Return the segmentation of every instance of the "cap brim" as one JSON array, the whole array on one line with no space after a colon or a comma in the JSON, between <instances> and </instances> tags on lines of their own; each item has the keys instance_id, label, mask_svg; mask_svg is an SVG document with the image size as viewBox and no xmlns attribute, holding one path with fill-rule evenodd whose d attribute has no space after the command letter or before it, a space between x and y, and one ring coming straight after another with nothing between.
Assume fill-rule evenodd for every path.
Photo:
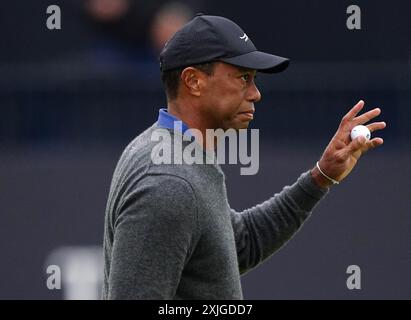
<instances>
[{"instance_id":1,"label":"cap brim","mask_svg":"<svg viewBox=\"0 0 411 320\"><path fill-rule=\"evenodd\" d=\"M286 58L258 51L254 51L249 53L234 57L218 59L224 62L237 66L256 70L265 73L276 73L284 71L288 67L290 60Z\"/></svg>"}]
</instances>

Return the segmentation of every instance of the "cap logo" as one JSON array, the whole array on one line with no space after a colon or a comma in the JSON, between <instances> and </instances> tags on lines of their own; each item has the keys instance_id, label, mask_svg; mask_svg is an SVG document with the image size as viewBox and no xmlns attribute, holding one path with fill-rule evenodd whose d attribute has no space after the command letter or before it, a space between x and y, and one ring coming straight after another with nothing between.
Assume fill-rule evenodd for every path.
<instances>
[{"instance_id":1,"label":"cap logo","mask_svg":"<svg viewBox=\"0 0 411 320\"><path fill-rule=\"evenodd\" d=\"M245 32L244 35L239 38L243 40L246 42L248 41L248 37Z\"/></svg>"}]
</instances>

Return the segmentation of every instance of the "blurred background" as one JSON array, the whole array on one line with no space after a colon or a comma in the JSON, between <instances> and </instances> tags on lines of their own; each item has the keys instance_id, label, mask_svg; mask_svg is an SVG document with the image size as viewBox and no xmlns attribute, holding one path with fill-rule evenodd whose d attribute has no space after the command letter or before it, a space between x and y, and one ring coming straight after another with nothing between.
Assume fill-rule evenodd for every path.
<instances>
[{"instance_id":1,"label":"blurred background","mask_svg":"<svg viewBox=\"0 0 411 320\"><path fill-rule=\"evenodd\" d=\"M344 183L332 189L294 239L269 260L242 278L245 299L411 299L411 147L411 3L407 1L329 1L325 0L253 1L182 0L175 1L102 0L30 1L14 0L0 3L0 215L0 299L95 299L99 297L102 267L101 259L104 213L112 173L123 148L137 135L156 120L159 108L166 104L160 77L157 55L164 42L183 24L198 12L227 16L239 24L259 49L291 58L292 62L287 72L271 76L260 75L257 80L263 99L256 107L257 111L252 127L260 129L260 170L256 176L240 176L238 167L224 166L230 203L233 208L241 210L264 200L296 180L299 175L313 166L334 133L342 116L360 99L366 100L366 111L378 106L384 110L380 118L389 124L381 135L385 140L384 146L367 154ZM361 30L348 30L346 9L351 3L361 7ZM46 25L48 5L58 5L61 10L61 30L49 30ZM352 264L361 268L361 290L347 290L347 268ZM46 286L51 264L61 267L61 289L51 290Z\"/></svg>"}]
</instances>

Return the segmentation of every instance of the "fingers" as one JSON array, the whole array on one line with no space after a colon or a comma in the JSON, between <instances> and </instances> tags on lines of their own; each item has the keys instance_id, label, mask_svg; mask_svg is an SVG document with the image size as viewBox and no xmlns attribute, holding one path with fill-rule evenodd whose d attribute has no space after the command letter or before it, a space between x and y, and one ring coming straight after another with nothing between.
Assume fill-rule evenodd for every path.
<instances>
[{"instance_id":1,"label":"fingers","mask_svg":"<svg viewBox=\"0 0 411 320\"><path fill-rule=\"evenodd\" d=\"M341 139L345 141L345 143L348 143L349 141L347 136L347 132L353 127L352 125L352 121L355 117L362 109L364 106L364 101L360 100L342 119L337 132L337 136Z\"/></svg>"},{"instance_id":2,"label":"fingers","mask_svg":"<svg viewBox=\"0 0 411 320\"><path fill-rule=\"evenodd\" d=\"M353 119L353 122L354 126L364 124L369 121L381 114L381 109L377 108L374 109L369 111Z\"/></svg>"},{"instance_id":3,"label":"fingers","mask_svg":"<svg viewBox=\"0 0 411 320\"><path fill-rule=\"evenodd\" d=\"M384 142L382 138L375 138L370 140L366 140L366 138L361 136L357 138L350 143L348 147L348 152L352 154L359 152L357 151L361 151L361 154L367 151L383 144Z\"/></svg>"},{"instance_id":4,"label":"fingers","mask_svg":"<svg viewBox=\"0 0 411 320\"><path fill-rule=\"evenodd\" d=\"M365 101L361 100L343 117L343 121L346 122L350 121L361 111L364 106L364 102Z\"/></svg>"},{"instance_id":5,"label":"fingers","mask_svg":"<svg viewBox=\"0 0 411 320\"><path fill-rule=\"evenodd\" d=\"M365 113L361 115L357 116L359 112L363 109L364 105L364 101L360 100L342 119L337 134L340 138L340 139L344 141L348 144L349 142L349 138L347 135L355 126L364 124L381 114L381 108L376 108ZM383 122L377 122L379 123L374 123L367 125L367 126L371 132L385 128L386 124Z\"/></svg>"},{"instance_id":6,"label":"fingers","mask_svg":"<svg viewBox=\"0 0 411 320\"><path fill-rule=\"evenodd\" d=\"M383 129L386 127L386 123L384 122L375 122L377 123L372 123L366 126L370 131L371 132L372 132Z\"/></svg>"},{"instance_id":7,"label":"fingers","mask_svg":"<svg viewBox=\"0 0 411 320\"><path fill-rule=\"evenodd\" d=\"M367 142L367 148L368 146L367 150L372 149L383 144L384 142L385 141L381 138L375 138L368 141Z\"/></svg>"}]
</instances>

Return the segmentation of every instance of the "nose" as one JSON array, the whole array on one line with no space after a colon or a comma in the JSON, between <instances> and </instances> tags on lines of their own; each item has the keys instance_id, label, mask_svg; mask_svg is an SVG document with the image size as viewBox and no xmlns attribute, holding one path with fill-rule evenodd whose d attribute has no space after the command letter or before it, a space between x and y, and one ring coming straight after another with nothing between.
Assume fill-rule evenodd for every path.
<instances>
[{"instance_id":1,"label":"nose","mask_svg":"<svg viewBox=\"0 0 411 320\"><path fill-rule=\"evenodd\" d=\"M247 95L248 101L255 103L261 100L261 94L256 85L253 81L249 87L249 89Z\"/></svg>"}]
</instances>

